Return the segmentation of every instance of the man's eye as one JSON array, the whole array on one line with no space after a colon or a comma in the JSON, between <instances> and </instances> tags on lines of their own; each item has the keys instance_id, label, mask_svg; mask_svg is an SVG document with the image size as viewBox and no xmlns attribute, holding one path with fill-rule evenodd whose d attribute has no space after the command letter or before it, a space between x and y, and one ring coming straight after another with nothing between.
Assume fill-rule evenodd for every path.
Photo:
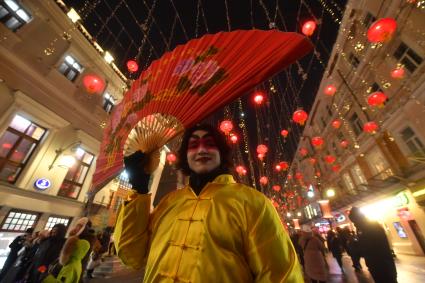
<instances>
[{"instance_id":1,"label":"man's eye","mask_svg":"<svg viewBox=\"0 0 425 283\"><path fill-rule=\"evenodd\" d=\"M199 146L199 141L191 141L193 142L189 142L188 147L191 148L195 148Z\"/></svg>"}]
</instances>

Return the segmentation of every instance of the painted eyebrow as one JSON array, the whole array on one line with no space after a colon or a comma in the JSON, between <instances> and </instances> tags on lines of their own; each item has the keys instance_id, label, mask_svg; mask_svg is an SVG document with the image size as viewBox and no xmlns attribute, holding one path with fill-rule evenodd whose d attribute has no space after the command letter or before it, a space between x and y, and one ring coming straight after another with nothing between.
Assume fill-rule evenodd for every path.
<instances>
[{"instance_id":1,"label":"painted eyebrow","mask_svg":"<svg viewBox=\"0 0 425 283\"><path fill-rule=\"evenodd\" d=\"M194 135L192 134L189 139L199 139L209 137L214 137L210 134L208 133L202 136L203 137L196 135Z\"/></svg>"}]
</instances>

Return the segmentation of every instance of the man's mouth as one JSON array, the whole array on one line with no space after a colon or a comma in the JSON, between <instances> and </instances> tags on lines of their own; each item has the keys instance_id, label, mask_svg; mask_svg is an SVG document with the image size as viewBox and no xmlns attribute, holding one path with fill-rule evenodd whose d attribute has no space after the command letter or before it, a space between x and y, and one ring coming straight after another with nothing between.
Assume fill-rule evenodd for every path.
<instances>
[{"instance_id":1,"label":"man's mouth","mask_svg":"<svg viewBox=\"0 0 425 283\"><path fill-rule=\"evenodd\" d=\"M211 160L211 158L209 157L200 157L195 160L195 161L203 163L205 163Z\"/></svg>"}]
</instances>

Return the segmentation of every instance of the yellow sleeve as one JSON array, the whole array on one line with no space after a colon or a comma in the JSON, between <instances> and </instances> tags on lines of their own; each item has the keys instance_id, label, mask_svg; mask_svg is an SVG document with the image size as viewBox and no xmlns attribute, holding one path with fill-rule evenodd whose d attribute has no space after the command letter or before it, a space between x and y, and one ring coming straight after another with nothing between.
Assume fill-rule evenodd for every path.
<instances>
[{"instance_id":1,"label":"yellow sleeve","mask_svg":"<svg viewBox=\"0 0 425 283\"><path fill-rule=\"evenodd\" d=\"M252 211L252 218L248 220L248 226L249 230L247 251L248 263L255 277L255 282L272 282L303 283L304 281L301 269L295 250L289 237L283 226L275 209L269 200L265 198L264 202L260 202L262 206L257 206L258 211Z\"/></svg>"},{"instance_id":2,"label":"yellow sleeve","mask_svg":"<svg viewBox=\"0 0 425 283\"><path fill-rule=\"evenodd\" d=\"M141 269L145 264L145 260L148 254L149 244L149 226L150 214L151 194L136 194L130 202L122 206L120 209L117 219L114 232L114 241L118 256L124 264L135 269Z\"/></svg>"}]
</instances>

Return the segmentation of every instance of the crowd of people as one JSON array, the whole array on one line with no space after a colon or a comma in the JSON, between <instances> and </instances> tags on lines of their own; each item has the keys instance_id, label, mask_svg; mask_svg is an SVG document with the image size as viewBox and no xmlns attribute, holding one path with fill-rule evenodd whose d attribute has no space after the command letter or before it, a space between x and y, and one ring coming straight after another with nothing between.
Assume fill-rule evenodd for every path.
<instances>
[{"instance_id":1,"label":"crowd of people","mask_svg":"<svg viewBox=\"0 0 425 283\"><path fill-rule=\"evenodd\" d=\"M32 228L27 229L24 234L16 237L9 246L10 251L6 260L0 273L0 283L37 283L41 282L45 283L56 282L76 283L82 281L82 274L86 274L87 278L93 278L93 271L101 263L103 253L113 253L115 249L111 249L110 242L112 231L111 227L107 227L98 233L95 232L90 221L85 217L78 220L75 226L70 229L66 238L67 228L64 224L57 224L53 226L51 230L36 231Z\"/></svg>"},{"instance_id":2,"label":"crowd of people","mask_svg":"<svg viewBox=\"0 0 425 283\"><path fill-rule=\"evenodd\" d=\"M327 282L329 275L329 268L326 253L329 252L336 261L343 275L345 273L343 262L343 254L345 253L351 258L352 266L356 272L362 272L363 268L360 262L360 258L364 258L367 268L376 283L397 283L397 273L394 261L394 253L390 246L383 227L378 223L373 221L369 221L356 207L353 207L349 217L356 227L356 233L347 227L342 228L338 227L334 230L330 229L325 238L320 234L318 230L306 225L302 229L292 234L291 239L296 250L305 273L313 283L318 283Z\"/></svg>"}]
</instances>

